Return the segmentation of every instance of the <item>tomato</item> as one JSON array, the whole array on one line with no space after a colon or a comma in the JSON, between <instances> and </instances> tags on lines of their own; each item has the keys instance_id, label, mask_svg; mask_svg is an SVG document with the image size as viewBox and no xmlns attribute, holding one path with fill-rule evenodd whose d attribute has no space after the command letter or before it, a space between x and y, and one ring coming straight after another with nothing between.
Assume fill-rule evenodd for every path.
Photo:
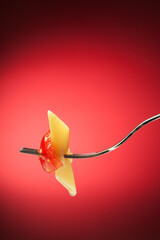
<instances>
[{"instance_id":1,"label":"tomato","mask_svg":"<svg viewBox=\"0 0 160 240\"><path fill-rule=\"evenodd\" d=\"M44 136L41 141L40 148L39 153L40 151L41 156L39 156L39 159L41 163L44 170L49 173L54 171L63 166L62 162L60 160L56 155L54 148L54 146L51 140L50 130Z\"/></svg>"}]
</instances>

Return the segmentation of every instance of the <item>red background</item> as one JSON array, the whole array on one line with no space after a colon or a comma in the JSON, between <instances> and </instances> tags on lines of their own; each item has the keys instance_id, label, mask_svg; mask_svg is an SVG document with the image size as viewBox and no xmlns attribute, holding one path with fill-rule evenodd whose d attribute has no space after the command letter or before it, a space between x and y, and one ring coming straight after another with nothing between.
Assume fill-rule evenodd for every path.
<instances>
[{"instance_id":1,"label":"red background","mask_svg":"<svg viewBox=\"0 0 160 240\"><path fill-rule=\"evenodd\" d=\"M53 174L48 174L44 172L36 156L22 154L18 151L23 147L39 148L41 137L48 131L47 110L51 110L59 116L70 128L70 148L73 153L83 153L102 150L115 144L120 140L142 121L160 112L159 92L160 88L159 59L159 8L157 4L114 3L104 5L96 2L66 3L55 2L50 4L40 2L34 3L25 3L4 4L1 17L3 24L2 28L1 47L0 90L1 101L0 105L1 119L0 131L1 135L1 160L0 176L1 198L1 239L107 239L111 240L128 239L160 239L160 233L160 179L159 174L160 166L159 137L160 125L159 120L148 125L138 132L120 148L107 155L91 159L73 160L73 168L78 192L76 197L71 197L68 193L55 179Z\"/></svg>"}]
</instances>

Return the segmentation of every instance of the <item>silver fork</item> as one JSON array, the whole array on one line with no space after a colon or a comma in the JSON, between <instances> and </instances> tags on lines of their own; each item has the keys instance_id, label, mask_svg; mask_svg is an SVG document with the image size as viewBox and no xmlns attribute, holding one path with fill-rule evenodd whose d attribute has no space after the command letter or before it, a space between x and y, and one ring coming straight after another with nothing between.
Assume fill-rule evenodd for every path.
<instances>
[{"instance_id":1,"label":"silver fork","mask_svg":"<svg viewBox=\"0 0 160 240\"><path fill-rule=\"evenodd\" d=\"M99 156L110 152L116 149L120 146L126 141L136 132L141 128L146 125L156 120L160 119L160 114L159 114L147 119L141 123L135 128L126 136L123 139L113 146L107 149L103 150L99 152L95 152L82 154L74 154L64 155L65 158L89 158ZM22 148L20 151L20 152L30 154L37 155L41 155L37 149L26 148Z\"/></svg>"}]
</instances>

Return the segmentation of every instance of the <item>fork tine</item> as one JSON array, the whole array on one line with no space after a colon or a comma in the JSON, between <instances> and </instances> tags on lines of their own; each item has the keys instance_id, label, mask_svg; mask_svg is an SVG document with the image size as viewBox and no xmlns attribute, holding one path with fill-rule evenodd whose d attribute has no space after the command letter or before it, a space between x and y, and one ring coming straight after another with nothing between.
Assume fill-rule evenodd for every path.
<instances>
[{"instance_id":1,"label":"fork tine","mask_svg":"<svg viewBox=\"0 0 160 240\"><path fill-rule=\"evenodd\" d=\"M42 155L40 154L38 149L24 148L23 148L19 151L22 153L30 154L37 155Z\"/></svg>"}]
</instances>

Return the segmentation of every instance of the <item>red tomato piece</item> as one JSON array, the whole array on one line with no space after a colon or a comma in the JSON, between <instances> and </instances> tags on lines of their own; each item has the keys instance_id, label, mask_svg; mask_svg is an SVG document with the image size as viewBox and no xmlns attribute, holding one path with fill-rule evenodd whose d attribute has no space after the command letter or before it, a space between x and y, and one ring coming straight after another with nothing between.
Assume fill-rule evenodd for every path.
<instances>
[{"instance_id":1,"label":"red tomato piece","mask_svg":"<svg viewBox=\"0 0 160 240\"><path fill-rule=\"evenodd\" d=\"M41 156L39 158L40 161L44 170L47 172L52 172L63 166L62 162L60 160L56 155L53 144L51 140L50 131L48 131L44 136L41 141L40 148L39 153L40 151Z\"/></svg>"}]
</instances>

